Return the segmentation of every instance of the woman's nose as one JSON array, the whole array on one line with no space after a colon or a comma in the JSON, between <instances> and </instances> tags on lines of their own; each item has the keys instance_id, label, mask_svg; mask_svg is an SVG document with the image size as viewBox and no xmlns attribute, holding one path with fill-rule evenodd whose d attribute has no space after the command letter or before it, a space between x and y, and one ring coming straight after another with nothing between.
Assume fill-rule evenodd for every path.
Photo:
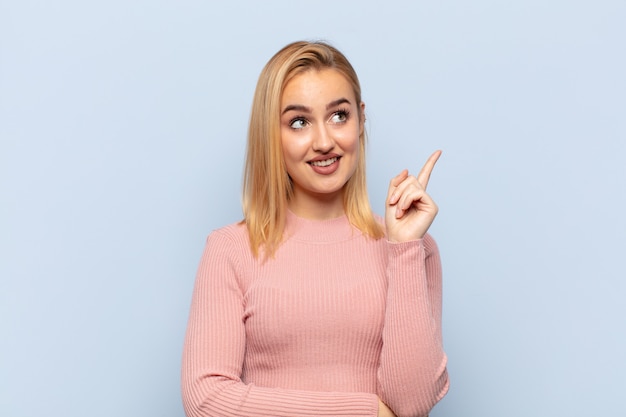
<instances>
[{"instance_id":1,"label":"woman's nose","mask_svg":"<svg viewBox=\"0 0 626 417\"><path fill-rule=\"evenodd\" d=\"M331 151L334 147L335 143L331 134L326 126L322 124L316 131L314 135L313 142L313 149L322 153L327 153Z\"/></svg>"}]
</instances>

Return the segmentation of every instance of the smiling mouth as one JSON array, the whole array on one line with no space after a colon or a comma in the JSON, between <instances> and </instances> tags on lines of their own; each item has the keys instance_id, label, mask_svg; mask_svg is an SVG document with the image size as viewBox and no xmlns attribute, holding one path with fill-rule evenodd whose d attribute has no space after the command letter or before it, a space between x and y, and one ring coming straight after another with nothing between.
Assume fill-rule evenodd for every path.
<instances>
[{"instance_id":1,"label":"smiling mouth","mask_svg":"<svg viewBox=\"0 0 626 417\"><path fill-rule=\"evenodd\" d=\"M309 162L311 165L320 167L324 167L328 166L332 164L338 160L338 157L335 157L331 158L324 160L313 161Z\"/></svg>"}]
</instances>

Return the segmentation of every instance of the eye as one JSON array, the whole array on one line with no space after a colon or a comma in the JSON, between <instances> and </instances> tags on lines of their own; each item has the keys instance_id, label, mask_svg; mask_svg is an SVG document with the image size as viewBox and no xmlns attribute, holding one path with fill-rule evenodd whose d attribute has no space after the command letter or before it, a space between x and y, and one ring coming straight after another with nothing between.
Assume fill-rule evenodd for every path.
<instances>
[{"instance_id":1,"label":"eye","mask_svg":"<svg viewBox=\"0 0 626 417\"><path fill-rule=\"evenodd\" d=\"M334 113L333 113L330 119L330 122L339 124L344 122L348 120L349 114L349 112L345 110L340 110Z\"/></svg>"},{"instance_id":2,"label":"eye","mask_svg":"<svg viewBox=\"0 0 626 417\"><path fill-rule=\"evenodd\" d=\"M289 124L290 128L298 130L303 128L306 127L307 123L305 119L301 118L297 118L295 119L291 120Z\"/></svg>"}]
</instances>

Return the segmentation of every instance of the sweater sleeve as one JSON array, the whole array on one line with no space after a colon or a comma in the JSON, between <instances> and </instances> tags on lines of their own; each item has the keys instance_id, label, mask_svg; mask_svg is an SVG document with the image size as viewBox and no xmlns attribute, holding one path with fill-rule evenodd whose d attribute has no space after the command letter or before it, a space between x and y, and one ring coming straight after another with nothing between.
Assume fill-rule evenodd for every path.
<instances>
[{"instance_id":1,"label":"sweater sleeve","mask_svg":"<svg viewBox=\"0 0 626 417\"><path fill-rule=\"evenodd\" d=\"M379 386L378 391L382 401L390 407L398 417L409 416L426 416L438 401L446 394L449 384L446 367L447 359L443 349L441 327L442 289L442 273L439 253L436 242L427 234L423 239L401 243L388 243L388 261L387 270L388 284L387 301L383 334L383 345L379 370Z\"/></svg>"},{"instance_id":2,"label":"sweater sleeve","mask_svg":"<svg viewBox=\"0 0 626 417\"><path fill-rule=\"evenodd\" d=\"M241 255L244 243L218 230L209 236L200 264L193 294L183 354L182 375L182 392L184 409L188 417L229 416L265 417L274 416L377 416L378 400L377 395L369 393L323 392L268 388L244 383L241 378L246 344L245 325L243 320L244 308L244 295L238 279L241 273Z\"/></svg>"}]
</instances>

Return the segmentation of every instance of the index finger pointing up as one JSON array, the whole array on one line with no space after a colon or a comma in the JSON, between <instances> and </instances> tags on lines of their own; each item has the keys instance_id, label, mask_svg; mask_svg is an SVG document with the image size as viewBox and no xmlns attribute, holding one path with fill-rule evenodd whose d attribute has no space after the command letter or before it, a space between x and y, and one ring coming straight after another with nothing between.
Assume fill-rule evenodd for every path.
<instances>
[{"instance_id":1,"label":"index finger pointing up","mask_svg":"<svg viewBox=\"0 0 626 417\"><path fill-rule=\"evenodd\" d=\"M437 150L431 155L422 168L417 177L418 182L426 189L430 178L431 173L437 161L442 153L442 150Z\"/></svg>"}]
</instances>

